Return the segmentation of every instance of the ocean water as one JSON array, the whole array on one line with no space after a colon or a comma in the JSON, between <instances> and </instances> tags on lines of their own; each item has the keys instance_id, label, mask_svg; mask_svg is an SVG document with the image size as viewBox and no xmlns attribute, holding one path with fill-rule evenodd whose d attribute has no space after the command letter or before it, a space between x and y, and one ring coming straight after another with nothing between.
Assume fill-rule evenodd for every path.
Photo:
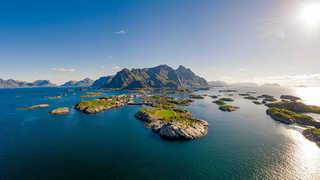
<instances>
[{"instance_id":1,"label":"ocean water","mask_svg":"<svg viewBox=\"0 0 320 180\"><path fill-rule=\"evenodd\" d=\"M234 94L235 101L229 104L241 107L238 111L230 113L219 111L217 105L212 103L212 99L207 97L203 100L198 100L186 109L190 110L195 117L208 121L210 125L208 135L198 140L177 142L164 140L150 130L144 127L144 123L134 118L134 114L142 107L136 106L130 106L114 109L97 114L87 115L72 109L70 114L58 116L49 116L49 111L57 107L72 107L80 101L81 91L70 92L62 88L27 88L25 89L0 89L0 179L69 179L176 179L273 179L320 179L320 148L301 135L302 127L296 126L289 126L276 122L266 115L266 108L262 105L257 105ZM282 94L295 94L301 96L306 103L311 103L320 105L320 101L316 93L317 89L299 88L295 89L265 88L241 88L240 92L255 90L259 94L266 93L278 96ZM21 108L42 103L50 103L50 108L27 110ZM42 96L57 96L65 93L69 95L61 99L49 100ZM196 93L214 95L219 94L217 88L209 91L201 91ZM122 94L118 91L105 91L105 95ZM316 119L320 119L318 115L313 115ZM225 93L226 97L232 93Z\"/></svg>"}]
</instances>

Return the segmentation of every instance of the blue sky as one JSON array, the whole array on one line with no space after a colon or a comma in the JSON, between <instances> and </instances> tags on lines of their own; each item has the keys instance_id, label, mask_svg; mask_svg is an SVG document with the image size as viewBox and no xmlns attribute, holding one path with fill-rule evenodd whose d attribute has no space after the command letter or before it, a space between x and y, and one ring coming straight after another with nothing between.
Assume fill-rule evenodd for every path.
<instances>
[{"instance_id":1,"label":"blue sky","mask_svg":"<svg viewBox=\"0 0 320 180\"><path fill-rule=\"evenodd\" d=\"M296 19L303 5L313 2L304 0L195 0L88 0L51 1L39 0L22 1L9 0L0 2L0 78L6 79L11 78L21 80L32 81L38 79L49 79L58 84L68 80L78 80L87 77L95 79L103 75L113 74L122 68L152 67L161 64L168 64L175 67L181 64L190 68L208 80L224 80L230 82L246 81L263 82L285 82L300 79L302 84L306 80L316 82L320 79L319 71L320 43L319 29L315 27L311 28L305 23Z\"/></svg>"}]
</instances>

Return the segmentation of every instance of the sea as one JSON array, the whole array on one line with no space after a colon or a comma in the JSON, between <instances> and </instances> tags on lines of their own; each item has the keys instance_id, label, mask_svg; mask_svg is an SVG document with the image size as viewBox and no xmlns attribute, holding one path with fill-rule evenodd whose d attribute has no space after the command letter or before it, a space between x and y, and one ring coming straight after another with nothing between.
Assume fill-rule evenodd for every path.
<instances>
[{"instance_id":1,"label":"sea","mask_svg":"<svg viewBox=\"0 0 320 180\"><path fill-rule=\"evenodd\" d=\"M298 95L307 104L320 105L320 88L312 87L287 88L279 87L233 87L239 92L219 92L224 87L217 87L210 90L196 92L197 94L218 95L222 97L231 97L236 101L229 103L241 108L234 112L223 112L219 110L217 105L212 103L213 99L207 96L203 99L197 100L190 106L184 108L192 112L192 116L206 121L210 124L207 135L199 139L191 141L170 141L162 139L150 129L144 127L144 123L133 116L142 106L126 106L106 111L96 114L85 114L74 109L75 104L79 103L84 92L68 88L38 88L0 89L0 180L45 180L49 179L60 180L102 179L159 180L203 180L213 179L226 180L238 179L303 180L320 180L320 148L314 143L306 139L301 133L306 127L285 125L273 120L266 114L266 106L253 104L250 100L243 99L238 93L244 93L250 91L256 91L254 95L269 94L278 98L282 94ZM49 111L59 107L70 107L70 113L65 115L50 115ZM133 92L104 90L98 90L107 95L116 95ZM23 108L39 104L49 104L51 107L28 110ZM65 95L60 99L49 99L45 97ZM320 120L320 115L311 114L316 120ZM175 95L180 98L189 96L187 94Z\"/></svg>"}]
</instances>

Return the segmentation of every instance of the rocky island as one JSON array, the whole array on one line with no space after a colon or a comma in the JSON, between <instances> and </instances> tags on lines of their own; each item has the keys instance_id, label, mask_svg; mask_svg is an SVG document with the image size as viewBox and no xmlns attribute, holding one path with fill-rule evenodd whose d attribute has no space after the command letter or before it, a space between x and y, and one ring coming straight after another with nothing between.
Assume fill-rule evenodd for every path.
<instances>
[{"instance_id":1,"label":"rocky island","mask_svg":"<svg viewBox=\"0 0 320 180\"><path fill-rule=\"evenodd\" d=\"M282 109L286 109L297 113L315 113L320 114L320 107L318 106L311 105L307 105L301 102L289 101L283 101L281 102L269 103L265 105L269 107L274 107Z\"/></svg>"},{"instance_id":2,"label":"rocky island","mask_svg":"<svg viewBox=\"0 0 320 180\"><path fill-rule=\"evenodd\" d=\"M142 109L135 114L135 117L146 122L146 127L151 127L152 131L159 134L163 138L173 140L191 140L199 138L206 135L208 130L208 124L206 121L194 118L190 116L190 112L186 110L178 108L169 109L157 108L149 108L145 109Z\"/></svg>"},{"instance_id":3,"label":"rocky island","mask_svg":"<svg viewBox=\"0 0 320 180\"><path fill-rule=\"evenodd\" d=\"M316 128L310 128L305 130L304 130L302 134L308 139L311 141L315 142L320 148L320 130Z\"/></svg>"},{"instance_id":4,"label":"rocky island","mask_svg":"<svg viewBox=\"0 0 320 180\"><path fill-rule=\"evenodd\" d=\"M69 108L67 107L60 107L62 108L58 108L51 111L50 112L51 115L57 115L68 114L69 112Z\"/></svg>"},{"instance_id":5,"label":"rocky island","mask_svg":"<svg viewBox=\"0 0 320 180\"><path fill-rule=\"evenodd\" d=\"M123 106L128 105L132 100L132 96L124 94L123 95L115 96L105 96L94 100L90 100L82 101L75 106L76 109L88 114L92 114L101 112L105 110L106 110Z\"/></svg>"},{"instance_id":6,"label":"rocky island","mask_svg":"<svg viewBox=\"0 0 320 180\"><path fill-rule=\"evenodd\" d=\"M25 108L26 109L31 109L42 108L46 108L50 106L49 104L38 104L40 105L35 105Z\"/></svg>"},{"instance_id":7,"label":"rocky island","mask_svg":"<svg viewBox=\"0 0 320 180\"><path fill-rule=\"evenodd\" d=\"M228 105L222 105L218 108L222 111L225 111L230 112L235 111L239 109L239 107Z\"/></svg>"}]
</instances>

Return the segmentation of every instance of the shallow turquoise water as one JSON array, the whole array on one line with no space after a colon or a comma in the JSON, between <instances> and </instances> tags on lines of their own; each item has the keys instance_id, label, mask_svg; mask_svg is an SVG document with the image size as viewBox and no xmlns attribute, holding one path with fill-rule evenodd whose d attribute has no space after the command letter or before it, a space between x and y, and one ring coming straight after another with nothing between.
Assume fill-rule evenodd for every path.
<instances>
[{"instance_id":1,"label":"shallow turquoise water","mask_svg":"<svg viewBox=\"0 0 320 180\"><path fill-rule=\"evenodd\" d=\"M87 115L72 109L70 114L59 116L52 116L47 113L54 108L64 106L73 107L80 99L81 92L69 92L65 89L55 88L32 88L28 89L0 89L0 179L320 179L320 149L313 143L305 139L301 134L302 128L294 126L283 125L274 121L265 115L266 107L255 105L250 101L234 95L235 102L231 103L240 107L239 111L228 113L219 111L217 105L211 103L212 99L207 97L203 100L198 100L186 109L191 111L195 117L208 121L210 125L208 135L196 141L175 142L162 140L149 129L145 128L142 122L134 118L134 113L141 108L137 106L122 107L93 115ZM51 104L51 108L28 110L23 110L19 108L43 103ZM43 96L56 96L68 92L68 96L57 100L44 99ZM263 90L278 96L287 90ZM216 89L209 91L203 91L198 93L217 94ZM123 92L105 91L106 94L118 94Z\"/></svg>"}]
</instances>

